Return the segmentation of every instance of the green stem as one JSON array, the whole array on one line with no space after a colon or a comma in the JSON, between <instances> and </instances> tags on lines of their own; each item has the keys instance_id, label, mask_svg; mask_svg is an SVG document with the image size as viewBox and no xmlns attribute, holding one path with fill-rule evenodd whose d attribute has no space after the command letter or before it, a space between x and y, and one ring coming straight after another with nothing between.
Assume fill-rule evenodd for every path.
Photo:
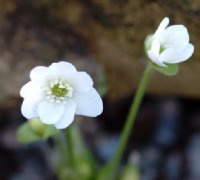
<instances>
[{"instance_id":1,"label":"green stem","mask_svg":"<svg viewBox=\"0 0 200 180\"><path fill-rule=\"evenodd\" d=\"M111 175L112 178L118 166L121 159L123 153L125 149L129 136L133 127L134 121L135 121L138 110L141 103L141 101L144 95L147 84L153 70L153 68L151 64L149 64L145 71L135 95L134 99L132 103L127 117L126 122L121 135L119 143L118 148L113 158L109 164L108 165L110 173L112 173L112 177Z\"/></svg>"},{"instance_id":2,"label":"green stem","mask_svg":"<svg viewBox=\"0 0 200 180\"><path fill-rule=\"evenodd\" d=\"M72 171L70 172L75 172L76 165L75 162L75 158L73 148L73 144L72 133L73 127L69 127L63 132L62 130L62 132L60 131L55 138L56 143L58 151L59 157L57 167L57 171L58 179L61 180L69 178L68 175L69 174L63 173L65 170L65 169L69 169Z\"/></svg>"},{"instance_id":3,"label":"green stem","mask_svg":"<svg viewBox=\"0 0 200 180\"><path fill-rule=\"evenodd\" d=\"M72 169L74 169L76 164L75 163L75 159L73 147L72 131L73 130L72 127L68 127L65 131L66 139L67 149L68 155L69 165L70 165Z\"/></svg>"},{"instance_id":4,"label":"green stem","mask_svg":"<svg viewBox=\"0 0 200 180\"><path fill-rule=\"evenodd\" d=\"M66 143L63 136L62 132L59 132L54 138L55 140L58 153L58 157L57 170L57 174L59 179L63 179L60 177L62 177L62 173L63 167L65 167L66 166L67 168L68 162L66 151Z\"/></svg>"}]
</instances>

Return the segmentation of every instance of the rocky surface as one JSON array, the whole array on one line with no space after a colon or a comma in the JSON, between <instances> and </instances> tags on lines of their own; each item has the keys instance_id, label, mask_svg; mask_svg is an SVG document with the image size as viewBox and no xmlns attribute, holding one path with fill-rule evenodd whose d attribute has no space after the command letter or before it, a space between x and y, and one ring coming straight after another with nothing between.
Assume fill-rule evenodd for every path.
<instances>
[{"instance_id":1,"label":"rocky surface","mask_svg":"<svg viewBox=\"0 0 200 180\"><path fill-rule=\"evenodd\" d=\"M199 79L200 65L199 61L200 57L199 44L200 38L199 34L200 20L200 2L191 0L165 1L160 0L154 1L141 0L136 1L126 0L70 0L66 1L60 0L47 1L49 0L34 1L18 0L14 1L10 0L5 1L0 0L1 7L0 16L0 80L1 84L0 89L0 107L9 107L15 104L18 100L20 87L28 80L29 71L36 65L48 65L58 59L68 59L72 62L78 65L78 69L87 71L98 76L97 72L99 67L104 67L109 86L108 98L118 98L134 92L143 71L147 63L144 54L143 47L143 43L145 36L154 31L163 17L169 16L173 24L183 24L187 26L191 36L191 40L196 48L195 52L191 60L182 64L178 75L172 78L166 77L157 73L154 74L148 89L148 93L157 95L166 94L200 98L200 86Z\"/></svg>"}]
</instances>

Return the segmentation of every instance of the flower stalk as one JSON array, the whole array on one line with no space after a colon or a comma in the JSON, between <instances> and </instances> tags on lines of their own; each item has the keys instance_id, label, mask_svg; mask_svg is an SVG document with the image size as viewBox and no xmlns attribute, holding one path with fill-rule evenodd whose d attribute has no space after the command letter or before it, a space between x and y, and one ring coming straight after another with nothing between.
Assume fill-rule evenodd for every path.
<instances>
[{"instance_id":1,"label":"flower stalk","mask_svg":"<svg viewBox=\"0 0 200 180\"><path fill-rule=\"evenodd\" d=\"M112 173L107 176L108 179L112 179L119 164L124 151L129 137L135 121L137 113L141 103L141 101L144 95L146 87L148 83L150 77L153 70L153 68L152 64L149 64L146 69L143 76L135 95L134 99L132 103L126 120L125 125L122 132L118 147L116 152L113 158L107 166L108 170L107 172L110 173Z\"/></svg>"},{"instance_id":2,"label":"flower stalk","mask_svg":"<svg viewBox=\"0 0 200 180\"><path fill-rule=\"evenodd\" d=\"M76 172L76 165L74 153L73 144L73 137L72 139L73 133L73 127L69 127L64 131L60 131L60 133L56 136L55 137L56 146L58 151L58 156L57 173L58 176L60 180L64 179L71 177L70 176L75 174ZM70 171L67 173L63 173L67 170Z\"/></svg>"},{"instance_id":3,"label":"flower stalk","mask_svg":"<svg viewBox=\"0 0 200 180\"><path fill-rule=\"evenodd\" d=\"M70 127L66 129L65 132L66 139L67 151L69 164L72 169L75 169L76 168L75 157L73 147L73 140L72 136L73 134L72 129L73 131L72 127Z\"/></svg>"},{"instance_id":4,"label":"flower stalk","mask_svg":"<svg viewBox=\"0 0 200 180\"><path fill-rule=\"evenodd\" d=\"M56 146L58 153L57 171L57 174L60 180L61 178L62 180L61 176L62 178L62 174L63 168L68 166L68 161L67 157L68 159L66 152L66 143L64 138L62 132L59 132L54 138L56 145Z\"/></svg>"}]
</instances>

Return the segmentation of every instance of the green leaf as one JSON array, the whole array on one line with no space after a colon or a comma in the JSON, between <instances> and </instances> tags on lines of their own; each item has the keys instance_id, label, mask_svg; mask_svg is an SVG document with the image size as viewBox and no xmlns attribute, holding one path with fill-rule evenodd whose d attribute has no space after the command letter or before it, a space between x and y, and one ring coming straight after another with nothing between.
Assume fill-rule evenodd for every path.
<instances>
[{"instance_id":1,"label":"green leaf","mask_svg":"<svg viewBox=\"0 0 200 180\"><path fill-rule=\"evenodd\" d=\"M61 169L59 169L58 177L60 177L57 179L62 180L69 180L67 179L71 180L75 180L80 179L79 175L76 171L69 167L63 166L65 167L61 167Z\"/></svg>"},{"instance_id":2,"label":"green leaf","mask_svg":"<svg viewBox=\"0 0 200 180\"><path fill-rule=\"evenodd\" d=\"M46 129L49 125L42 123L39 118L32 118L34 119L29 119L28 122L33 131L41 137L42 137Z\"/></svg>"},{"instance_id":3,"label":"green leaf","mask_svg":"<svg viewBox=\"0 0 200 180\"><path fill-rule=\"evenodd\" d=\"M81 177L79 177L83 180L86 180L91 179L91 178L93 174L93 167L91 165L91 161L90 163L89 159L85 158L83 155L76 157L78 158L78 162L79 162L76 167L77 168L77 172L79 173Z\"/></svg>"},{"instance_id":4,"label":"green leaf","mask_svg":"<svg viewBox=\"0 0 200 180\"><path fill-rule=\"evenodd\" d=\"M58 131L53 125L49 125L42 123L40 119L38 118L33 118L35 119L30 119L28 122L30 125L33 131L42 138L47 138L51 136L56 135L56 134Z\"/></svg>"},{"instance_id":5,"label":"green leaf","mask_svg":"<svg viewBox=\"0 0 200 180\"><path fill-rule=\"evenodd\" d=\"M152 43L153 37L152 39L153 35L154 34L152 34L148 35L145 39L144 44L145 53L147 54L147 52L150 48Z\"/></svg>"},{"instance_id":6,"label":"green leaf","mask_svg":"<svg viewBox=\"0 0 200 180\"><path fill-rule=\"evenodd\" d=\"M39 118L35 118L27 121L23 124L21 125L17 131L17 139L22 143L31 143L38 140L45 139L52 136L56 135L58 132L58 130L52 125L47 125L42 123Z\"/></svg>"},{"instance_id":7,"label":"green leaf","mask_svg":"<svg viewBox=\"0 0 200 180\"><path fill-rule=\"evenodd\" d=\"M25 122L25 123L21 125L17 131L17 132L16 136L19 142L23 143L27 144L25 143L30 143L41 139L41 137L36 133L35 133L28 122Z\"/></svg>"},{"instance_id":8,"label":"green leaf","mask_svg":"<svg viewBox=\"0 0 200 180\"><path fill-rule=\"evenodd\" d=\"M135 165L126 165L123 169L122 171L119 179L122 180L138 180L140 179L140 175L138 167Z\"/></svg>"},{"instance_id":9,"label":"green leaf","mask_svg":"<svg viewBox=\"0 0 200 180\"><path fill-rule=\"evenodd\" d=\"M167 67L163 67L153 64L153 66L156 70L165 75L169 76L173 76L177 74L179 70L179 65L177 64L167 64L166 63Z\"/></svg>"},{"instance_id":10,"label":"green leaf","mask_svg":"<svg viewBox=\"0 0 200 180\"><path fill-rule=\"evenodd\" d=\"M108 163L107 165L103 166L99 171L96 178L98 180L108 180L113 179L113 175L114 175L111 169L111 167Z\"/></svg>"},{"instance_id":11,"label":"green leaf","mask_svg":"<svg viewBox=\"0 0 200 180\"><path fill-rule=\"evenodd\" d=\"M72 128L73 138L74 149L76 149L75 153L76 157L75 157L77 165L77 169L81 175L82 178L80 178L84 180L87 179L94 179L93 176L95 176L97 169L97 164L96 160L91 152L85 145L83 142L82 136L80 132L80 130L77 124L75 123L69 128Z\"/></svg>"},{"instance_id":12,"label":"green leaf","mask_svg":"<svg viewBox=\"0 0 200 180\"><path fill-rule=\"evenodd\" d=\"M58 131L54 126L50 125L48 125L45 130L43 134L43 138L47 138L55 135L59 132Z\"/></svg>"}]
</instances>

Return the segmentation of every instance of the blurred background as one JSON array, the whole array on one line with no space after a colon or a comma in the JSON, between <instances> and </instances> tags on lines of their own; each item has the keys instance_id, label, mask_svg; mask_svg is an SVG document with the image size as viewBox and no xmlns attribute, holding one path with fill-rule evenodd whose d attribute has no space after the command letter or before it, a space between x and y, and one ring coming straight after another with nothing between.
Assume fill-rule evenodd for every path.
<instances>
[{"instance_id":1,"label":"blurred background","mask_svg":"<svg viewBox=\"0 0 200 180\"><path fill-rule=\"evenodd\" d=\"M147 62L144 52L143 43L146 36L154 32L162 19L167 15L170 19L172 24L182 24L187 26L192 42L195 47L195 53L189 61L181 64L179 73L174 77L167 77L156 72L152 76L143 102L141 107L121 165L130 165L131 171L126 171L123 180L163 180L200 180L200 85L199 81L200 63L199 43L200 39L199 31L200 27L200 1L196 0L133 0L42 0L38 1L30 0L0 0L0 138L0 180L50 180L56 179L54 167L56 157L53 140L37 142L29 145L23 145L17 142L15 135L17 128L25 121L20 112L20 108L22 100L19 96L20 89L29 79L29 73L32 68L38 65L50 65L53 61L66 60L72 62L80 70L86 71L94 78L95 86L104 98L104 113L96 119L80 117L76 117L76 121L80 126L85 142L102 165L111 158L116 148L122 127L137 86Z\"/></svg>"}]
</instances>

